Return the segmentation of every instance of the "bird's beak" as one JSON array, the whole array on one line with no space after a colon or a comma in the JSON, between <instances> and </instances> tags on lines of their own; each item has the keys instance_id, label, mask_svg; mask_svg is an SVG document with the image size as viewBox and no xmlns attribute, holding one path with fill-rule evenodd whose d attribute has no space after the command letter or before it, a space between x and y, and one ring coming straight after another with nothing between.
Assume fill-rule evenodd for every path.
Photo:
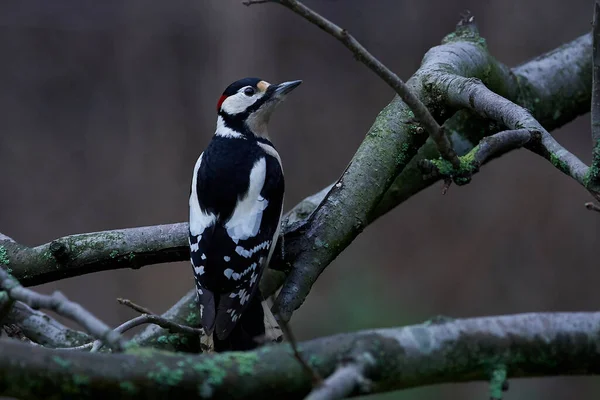
<instances>
[{"instance_id":1,"label":"bird's beak","mask_svg":"<svg viewBox=\"0 0 600 400\"><path fill-rule=\"evenodd\" d=\"M273 97L279 98L283 98L285 96L302 83L302 80L293 80L295 81L290 81L281 83L276 85L271 85L274 86L273 90Z\"/></svg>"}]
</instances>

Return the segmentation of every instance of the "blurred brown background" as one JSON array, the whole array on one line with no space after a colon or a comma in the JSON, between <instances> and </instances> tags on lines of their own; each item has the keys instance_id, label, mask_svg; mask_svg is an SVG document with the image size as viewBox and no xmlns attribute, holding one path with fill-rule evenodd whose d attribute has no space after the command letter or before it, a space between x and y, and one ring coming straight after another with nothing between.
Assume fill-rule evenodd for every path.
<instances>
[{"instance_id":1,"label":"blurred brown background","mask_svg":"<svg viewBox=\"0 0 600 400\"><path fill-rule=\"evenodd\" d=\"M0 201L0 231L28 245L36 245L67 234L184 221L187 217L187 200L193 164L214 131L216 100L227 84L244 76L258 76L273 82L300 78L305 81L273 118L271 132L284 162L287 181L286 209L338 178L380 109L392 98L393 92L333 39L277 4L243 7L240 0L106 0L102 2L74 0L4 0L0 4L0 164L3 174ZM458 317L538 311L597 310L600 299L596 243L600 217L582 207L589 199L584 190L540 158L524 150L508 155L488 166L467 187L454 187L442 198L438 185L416 196L367 229L322 275L304 306L294 316L296 335L303 339L350 330L418 323L438 313ZM416 70L425 51L452 29L465 7L473 12L493 54L512 67L589 31L593 1L535 0L343 0L306 0L307 4L352 32L367 48L406 80ZM38 288L43 291L60 288L114 326L133 315L114 301L117 296L127 297L161 313L192 286L191 268L186 262L85 276ZM597 378L552 378L511 381L510 399L597 398L600 391ZM460 384L413 390L386 395L390 399L486 399L486 384ZM554 133L561 142L587 162L590 158L588 115Z\"/></svg>"}]
</instances>

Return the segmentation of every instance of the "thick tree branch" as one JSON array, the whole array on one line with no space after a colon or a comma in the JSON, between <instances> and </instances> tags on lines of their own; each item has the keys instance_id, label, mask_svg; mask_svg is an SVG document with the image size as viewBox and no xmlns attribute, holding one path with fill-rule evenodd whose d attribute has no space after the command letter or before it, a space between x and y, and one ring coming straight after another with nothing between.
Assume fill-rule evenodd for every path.
<instances>
[{"instance_id":1,"label":"thick tree branch","mask_svg":"<svg viewBox=\"0 0 600 400\"><path fill-rule=\"evenodd\" d=\"M482 117L494 120L511 129L526 129L532 132L539 132L541 136L540 140L531 144L530 148L548 160L561 171L570 176L584 186L589 168L574 155L562 147L532 116L528 111L487 88L480 80L461 77L445 71L436 75L432 74L431 78L443 83L443 87L437 88L447 96L448 103L453 106L470 109L476 112Z\"/></svg>"},{"instance_id":2,"label":"thick tree branch","mask_svg":"<svg viewBox=\"0 0 600 400\"><path fill-rule=\"evenodd\" d=\"M595 0L594 6L592 40L593 84L592 89L591 124L592 142L593 147L592 160L588 184L593 187L596 191L600 191L600 0Z\"/></svg>"},{"instance_id":3,"label":"thick tree branch","mask_svg":"<svg viewBox=\"0 0 600 400\"><path fill-rule=\"evenodd\" d=\"M434 144L413 125L400 122L411 121L411 114L398 99L394 99L379 116L366 139L356 156L352 163L371 167L353 169L352 177L345 173L336 192L324 203L318 217L310 218L311 214L333 186L329 186L297 205L288 215L289 224L284 225L284 252L280 248L274 255L271 268L289 270L303 251L308 259L314 255L315 268L324 269L354 238L368 224L415 194L437 181L439 177L424 177L418 167L419 161L438 157ZM462 75L481 79L489 89L527 108L545 128L554 129L589 111L592 75L590 59L592 55L592 41L590 33L581 37L510 71L488 54L481 38L453 33L436 50L440 62L459 68ZM52 242L33 248L23 247L0 233L0 262L8 261L13 274L27 286L96 271L124 267L139 267L160 262L184 261L189 259L187 244L187 223L94 233L62 238L55 240L77 250L59 263L50 250ZM495 126L465 110L455 114L445 124L455 148L462 156L472 150L485 135L501 131L506 127ZM181 324L193 325L185 321L186 317L194 318L191 297L185 297L176 309L181 312ZM176 346L193 351L194 343L183 344L175 341L178 337L161 333L150 338L155 346L158 338L169 348L166 338L173 339ZM269 294L275 290L284 275L267 269L269 285ZM330 232L327 227L331 221L344 223L336 232ZM475 45L458 47L456 41L468 40ZM411 80L427 72L421 68ZM436 106L446 116L452 113ZM346 190L352 181L356 190ZM430 97L426 92L420 92L419 96ZM331 218L325 217L331 208ZM354 215L364 216L355 220ZM386 191L386 185L393 182Z\"/></svg>"},{"instance_id":4,"label":"thick tree branch","mask_svg":"<svg viewBox=\"0 0 600 400\"><path fill-rule=\"evenodd\" d=\"M587 34L511 70L514 79L506 80L494 75L494 71L499 68L495 59L489 56L486 61L489 67L488 72L483 74L481 79L490 89L505 95L507 99L514 101L530 110L535 118L548 130L556 129L578 116L588 112L591 98L590 84L592 80L592 69L589 60L592 56L591 35ZM380 217L415 194L438 181L437 177L424 178L418 166L421 160L432 159L438 157L434 144L428 141L418 152L392 184L377 207L375 213L375 218ZM455 148L460 155L468 154L486 134L493 134L506 128L493 125L486 120L467 110L458 112L445 123L448 132ZM462 63L469 62L466 53Z\"/></svg>"},{"instance_id":5,"label":"thick tree branch","mask_svg":"<svg viewBox=\"0 0 600 400\"><path fill-rule=\"evenodd\" d=\"M410 125L410 110L396 97L380 114L342 177L311 216L304 229L300 228L300 250L296 259L287 252L288 262L293 262L293 268L277 298L274 307L284 319L289 319L293 313L303 302L317 278L331 261L378 215L377 208L394 179L426 141L427 136ZM498 97L517 98L523 85L508 69L490 56L484 41L473 26L461 24L454 33L445 38L442 45L428 51L419 70L407 81L417 96L442 120L453 115L457 105L467 107L451 100L449 83L453 80L475 82L479 79L484 79L497 87ZM568 154L563 152L550 136L542 136L542 142L549 151L548 158L556 157L562 163ZM571 172L580 180L583 169L575 168ZM538 124L528 130L542 132ZM515 126L510 129L520 129L524 126Z\"/></svg>"},{"instance_id":6,"label":"thick tree branch","mask_svg":"<svg viewBox=\"0 0 600 400\"><path fill-rule=\"evenodd\" d=\"M339 361L361 354L371 354L375 362L363 372L372 383L369 389L372 393L447 382L461 382L491 379L499 364L505 366L509 378L540 376L600 374L600 313L542 313L457 320L439 323L348 333L301 343L300 347L311 366L325 377L336 371ZM117 397L126 399L198 397L203 398L251 399L274 398L298 399L307 395L311 389L311 382L293 357L287 344L271 345L252 352L236 352L211 355L179 355L145 349L129 349L126 354L110 354L60 351L27 345L16 341L2 340L0 344L0 394L25 400L45 398L50 393L67 392L79 398ZM360 394L356 389L350 395Z\"/></svg>"},{"instance_id":7,"label":"thick tree branch","mask_svg":"<svg viewBox=\"0 0 600 400\"><path fill-rule=\"evenodd\" d=\"M145 265L181 260L189 260L189 249L187 241L187 231L188 227L186 223L162 225L80 234L63 237L33 248L26 247L13 241L0 239L0 249L5 249L12 273L25 286L36 285L89 273L112 269L127 268L139 268Z\"/></svg>"},{"instance_id":8,"label":"thick tree branch","mask_svg":"<svg viewBox=\"0 0 600 400\"><path fill-rule=\"evenodd\" d=\"M0 288L13 300L22 302L35 309L42 308L51 310L78 323L86 329L91 335L107 344L111 349L119 351L123 349L125 343L119 334L112 330L105 324L78 304L70 301L63 295L57 291L50 296L39 294L21 286L20 283L4 270L2 265L0 265Z\"/></svg>"},{"instance_id":9,"label":"thick tree branch","mask_svg":"<svg viewBox=\"0 0 600 400\"><path fill-rule=\"evenodd\" d=\"M88 342L93 339L88 334L68 328L54 319L43 313L37 310L34 310L25 304L17 301L13 305L8 314L2 323L13 324L17 325L28 339L35 343L51 348L70 347L78 346Z\"/></svg>"}]
</instances>

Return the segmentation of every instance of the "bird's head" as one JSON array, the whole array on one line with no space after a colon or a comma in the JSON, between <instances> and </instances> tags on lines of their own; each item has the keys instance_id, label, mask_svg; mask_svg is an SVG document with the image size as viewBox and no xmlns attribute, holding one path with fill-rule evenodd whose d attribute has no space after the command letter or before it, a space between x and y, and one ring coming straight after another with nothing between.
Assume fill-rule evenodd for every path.
<instances>
[{"instance_id":1,"label":"bird's head","mask_svg":"<svg viewBox=\"0 0 600 400\"><path fill-rule=\"evenodd\" d=\"M267 136L267 125L274 110L287 96L291 91L303 82L300 80L290 81L277 84L271 84L259 78L244 78L229 85L222 94L217 104L217 111L219 116L222 117L226 125L230 128L236 131L241 132L247 129L254 134L260 136Z\"/></svg>"}]
</instances>

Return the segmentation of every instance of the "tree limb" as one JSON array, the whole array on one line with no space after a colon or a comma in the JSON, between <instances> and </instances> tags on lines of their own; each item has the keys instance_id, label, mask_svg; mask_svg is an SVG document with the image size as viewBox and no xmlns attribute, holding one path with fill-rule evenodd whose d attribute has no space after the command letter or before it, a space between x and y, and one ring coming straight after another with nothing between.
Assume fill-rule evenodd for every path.
<instances>
[{"instance_id":1,"label":"tree limb","mask_svg":"<svg viewBox=\"0 0 600 400\"><path fill-rule=\"evenodd\" d=\"M399 98L395 98L380 114L343 175L299 232L298 243L293 248L297 255L286 252L287 262L293 262L293 267L273 306L284 319L289 319L294 311L301 306L317 278L336 256L371 222L379 216L378 207L394 180L427 139L427 135L410 125L410 111ZM473 26L460 23L455 32L445 38L442 45L433 48L427 52L419 69L408 81L415 94L433 111L436 118L447 119L456 112L456 106L467 107L462 103L455 102L456 93L449 93L449 89L458 88L450 85L451 81L475 82L479 79L485 80L495 87L500 98L518 98L528 84L490 56L484 41ZM560 151L556 142L548 135L544 135L541 142L552 152L547 157L556 157L562 163L568 154ZM576 168L571 172L581 182L582 163L575 163ZM529 131L542 131L538 124ZM286 243L294 242L293 235ZM510 129L522 129L520 125Z\"/></svg>"},{"instance_id":2,"label":"tree limb","mask_svg":"<svg viewBox=\"0 0 600 400\"><path fill-rule=\"evenodd\" d=\"M419 161L438 157L434 143L418 132L412 124L401 123L400 119L411 120L410 114L396 97L380 114L366 139L374 142L372 146L364 145L352 163L372 167L355 169L354 177L343 177L337 192L324 203L318 217L311 218L311 214L333 186L329 186L304 200L287 214L288 224L283 225L285 250L278 249L274 254L270 267L289 271L296 262L299 254L305 251L307 259L314 255L315 268L323 269L358 235L363 228L404 201L437 181L439 177L424 177L418 166ZM527 108L545 128L554 129L589 111L591 95L592 68L589 60L592 55L592 39L589 33L509 71L489 54L480 37L470 37L472 46L457 47L456 41L464 40L456 33L448 36L442 45L435 48L439 60L460 69L462 75L479 77L489 89ZM26 286L97 271L126 267L139 267L160 262L184 261L189 259L187 240L187 223L182 223L68 236L31 249L16 243L0 233L0 262L7 261L12 273ZM489 122L463 109L444 123L457 152L463 155L471 151L486 134L493 134L506 128L501 126L491 126ZM49 250L53 242L63 243L74 251L59 263ZM283 275L267 269L265 276L275 277L268 288L271 293L278 287ZM190 297L185 297L179 310L183 321L191 315L193 306L188 308ZM329 221L344 222L344 227L337 232L325 232ZM356 183L356 192L339 193L339 189L344 189L344 181ZM187 344L174 343L191 351L194 344L186 340ZM150 340L161 338L164 343L167 336L159 333ZM420 68L412 79L427 72ZM354 215L362 215L360 222L355 223ZM439 113L449 113L438 106ZM331 219L325 218L331 208ZM63 246L54 245L55 251ZM398 162L397 168L389 165ZM372 207L372 212L362 211ZM386 191L385 186L393 181ZM327 233L327 241L322 232Z\"/></svg>"},{"instance_id":3,"label":"tree limb","mask_svg":"<svg viewBox=\"0 0 600 400\"><path fill-rule=\"evenodd\" d=\"M26 337L35 343L48 347L55 348L79 346L93 339L87 334L67 327L45 314L37 310L34 310L24 303L18 301L13 304L11 309L3 323L14 324L18 326Z\"/></svg>"},{"instance_id":4,"label":"tree limb","mask_svg":"<svg viewBox=\"0 0 600 400\"><path fill-rule=\"evenodd\" d=\"M523 146L532 140L539 140L539 131L531 132L525 129L503 131L483 138L480 143L465 155L460 157L461 162L459 170L455 170L451 165L446 165L440 160L421 160L419 165L428 178L452 178L459 183L465 183L469 181L472 175L476 173L483 164L508 152Z\"/></svg>"},{"instance_id":5,"label":"tree limb","mask_svg":"<svg viewBox=\"0 0 600 400\"><path fill-rule=\"evenodd\" d=\"M371 393L449 382L463 382L490 379L498 365L504 365L509 378L540 376L600 374L600 313L541 313L467 319L342 334L301 343L300 346L308 361L322 376L329 376L334 372L340 360L360 354L372 354L375 363L364 372L372 382ZM0 345L0 394L25 400L46 398L57 392L68 393L79 398L117 397L126 399L199 397L203 398L252 399L275 398L298 399L307 395L311 389L310 378L302 373L302 368L293 357L288 344L269 345L254 351L204 355L173 354L147 349L129 349L126 353L112 354L61 351L32 346L9 340L1 340Z\"/></svg>"},{"instance_id":6,"label":"tree limb","mask_svg":"<svg viewBox=\"0 0 600 400\"><path fill-rule=\"evenodd\" d=\"M588 183L591 187L592 185L596 191L600 191L600 0L594 2L593 26L592 33L592 54L593 72L591 118L591 129L593 150L592 155L592 161Z\"/></svg>"},{"instance_id":7,"label":"tree limb","mask_svg":"<svg viewBox=\"0 0 600 400\"><path fill-rule=\"evenodd\" d=\"M43 308L51 310L78 323L86 329L94 337L104 342L112 349L118 351L122 350L125 343L119 334L112 330L105 324L78 304L70 301L61 293L57 291L50 296L39 294L21 286L20 283L4 270L2 265L0 265L0 287L11 299L22 302L35 309L39 308Z\"/></svg>"},{"instance_id":8,"label":"tree limb","mask_svg":"<svg viewBox=\"0 0 600 400\"><path fill-rule=\"evenodd\" d=\"M341 364L320 386L316 388L307 396L305 400L328 400L341 399L345 398L354 392L361 393L369 393L371 389L371 382L365 378L366 373L369 367L375 366L375 360L371 353L365 352Z\"/></svg>"}]
</instances>

